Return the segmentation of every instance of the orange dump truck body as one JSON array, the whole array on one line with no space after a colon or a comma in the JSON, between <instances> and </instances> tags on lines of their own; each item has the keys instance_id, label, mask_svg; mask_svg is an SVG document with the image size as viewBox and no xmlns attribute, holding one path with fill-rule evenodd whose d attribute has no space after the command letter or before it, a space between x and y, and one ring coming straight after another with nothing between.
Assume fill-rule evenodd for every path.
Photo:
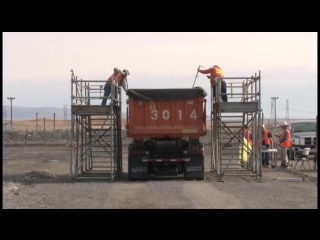
<instances>
[{"instance_id":1,"label":"orange dump truck body","mask_svg":"<svg viewBox=\"0 0 320 240\"><path fill-rule=\"evenodd\" d=\"M206 134L206 100L205 98L207 94L204 89L197 87L196 88L180 89L131 89L127 91L127 95L129 98L127 101L127 136L136 140L140 140L144 138L164 138L162 137L177 138L188 137L191 139L197 139Z\"/></svg>"}]
</instances>

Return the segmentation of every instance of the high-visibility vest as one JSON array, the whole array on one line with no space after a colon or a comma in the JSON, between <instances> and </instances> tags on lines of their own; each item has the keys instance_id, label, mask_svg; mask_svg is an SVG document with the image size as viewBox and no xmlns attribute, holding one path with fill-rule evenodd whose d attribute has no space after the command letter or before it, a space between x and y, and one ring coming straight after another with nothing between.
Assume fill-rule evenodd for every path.
<instances>
[{"instance_id":1,"label":"high-visibility vest","mask_svg":"<svg viewBox=\"0 0 320 240\"><path fill-rule=\"evenodd\" d=\"M269 131L268 130L264 130L264 139L265 145L270 145L270 140L268 136L269 135Z\"/></svg>"},{"instance_id":2,"label":"high-visibility vest","mask_svg":"<svg viewBox=\"0 0 320 240\"><path fill-rule=\"evenodd\" d=\"M284 147L290 147L291 145L291 134L289 130L287 129L283 131L280 136L280 141L284 140L286 141L281 142L280 145ZM284 137L285 132L289 133L287 134L287 138L285 140Z\"/></svg>"},{"instance_id":3,"label":"high-visibility vest","mask_svg":"<svg viewBox=\"0 0 320 240\"><path fill-rule=\"evenodd\" d=\"M116 84L121 80L122 76L122 75L119 71L118 73L113 73L108 79L107 81L110 85L111 83L112 78L114 80Z\"/></svg>"},{"instance_id":4,"label":"high-visibility vest","mask_svg":"<svg viewBox=\"0 0 320 240\"><path fill-rule=\"evenodd\" d=\"M220 77L224 77L224 73L223 72L219 66L215 65L214 68L216 72L216 76L214 77L222 76Z\"/></svg>"}]
</instances>

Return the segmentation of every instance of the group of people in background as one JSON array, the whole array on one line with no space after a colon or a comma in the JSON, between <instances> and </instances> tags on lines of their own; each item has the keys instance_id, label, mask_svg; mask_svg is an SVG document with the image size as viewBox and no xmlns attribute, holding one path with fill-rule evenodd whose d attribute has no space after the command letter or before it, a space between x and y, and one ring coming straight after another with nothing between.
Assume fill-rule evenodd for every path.
<instances>
[{"instance_id":1,"label":"group of people in background","mask_svg":"<svg viewBox=\"0 0 320 240\"><path fill-rule=\"evenodd\" d=\"M240 155L241 159L240 163L243 168L248 159L250 162L252 158L252 149L254 138L252 132L246 123L244 127L243 136L240 132L239 137L242 141L242 145L240 145ZM283 122L281 125L282 131L279 137L279 154L281 161L281 167L289 167L290 164L287 153L288 149L291 145L291 134L288 128L287 122ZM262 149L267 150L270 148L273 136L271 132L266 128L264 124L263 124L261 132L262 144ZM270 164L270 156L268 151L262 151L262 168L269 168Z\"/></svg>"}]
</instances>

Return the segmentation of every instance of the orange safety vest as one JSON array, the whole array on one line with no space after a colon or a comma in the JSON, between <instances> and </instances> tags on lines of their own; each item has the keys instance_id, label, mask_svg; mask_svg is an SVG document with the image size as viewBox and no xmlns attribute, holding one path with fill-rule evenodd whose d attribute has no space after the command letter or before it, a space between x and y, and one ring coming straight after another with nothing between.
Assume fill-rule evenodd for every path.
<instances>
[{"instance_id":1,"label":"orange safety vest","mask_svg":"<svg viewBox=\"0 0 320 240\"><path fill-rule=\"evenodd\" d=\"M284 134L286 132L288 132L287 139L285 139L286 140L282 142L279 144L283 147L290 147L291 145L291 134L289 130L287 129L283 131L280 136L280 141L284 140Z\"/></svg>"},{"instance_id":2,"label":"orange safety vest","mask_svg":"<svg viewBox=\"0 0 320 240\"><path fill-rule=\"evenodd\" d=\"M215 77L222 76L220 77L224 77L224 76L223 72L219 66L216 65L212 67L214 68L216 73Z\"/></svg>"},{"instance_id":3,"label":"orange safety vest","mask_svg":"<svg viewBox=\"0 0 320 240\"><path fill-rule=\"evenodd\" d=\"M249 131L246 129L244 129L244 136L247 140L248 141L249 141L251 147L252 145L252 140L250 139L250 135L248 135L252 132L250 131Z\"/></svg>"},{"instance_id":4,"label":"orange safety vest","mask_svg":"<svg viewBox=\"0 0 320 240\"><path fill-rule=\"evenodd\" d=\"M108 79L107 81L110 85L111 84L111 80L112 78L115 82L116 85L121 79L122 78L122 74L119 72L117 73L113 73Z\"/></svg>"},{"instance_id":5,"label":"orange safety vest","mask_svg":"<svg viewBox=\"0 0 320 240\"><path fill-rule=\"evenodd\" d=\"M270 145L270 140L268 136L268 132L269 134L268 130L264 130L264 137L265 145Z\"/></svg>"}]
</instances>

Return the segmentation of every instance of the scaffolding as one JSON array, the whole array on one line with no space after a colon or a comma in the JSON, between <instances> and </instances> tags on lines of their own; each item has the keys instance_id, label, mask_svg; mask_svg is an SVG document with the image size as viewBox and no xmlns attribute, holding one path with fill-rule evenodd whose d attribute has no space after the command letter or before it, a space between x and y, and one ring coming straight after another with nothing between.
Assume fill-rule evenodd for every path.
<instances>
[{"instance_id":1,"label":"scaffolding","mask_svg":"<svg viewBox=\"0 0 320 240\"><path fill-rule=\"evenodd\" d=\"M261 94L261 74L259 70L259 75L248 77L239 77L217 78L211 89L211 167L211 171L218 176L218 181L223 181L224 176L252 176L261 179L262 175L262 168L261 164L262 160L262 141ZM247 145L243 138L245 125L252 132L253 142L251 147ZM225 81L227 88L227 94L221 93L221 87L222 81ZM221 98L224 94L228 96L228 102L223 102Z\"/></svg>"},{"instance_id":2,"label":"scaffolding","mask_svg":"<svg viewBox=\"0 0 320 240\"><path fill-rule=\"evenodd\" d=\"M121 86L118 86L112 79L111 84L111 93L110 97L104 97L104 92L103 88L107 80L79 80L71 69L71 148L70 171L70 177L73 179L90 178L100 178L113 180L120 177L122 170L122 153L121 114L122 110L121 93ZM107 98L111 101L111 105L101 105L102 98ZM119 94L115 94L117 90Z\"/></svg>"}]
</instances>

